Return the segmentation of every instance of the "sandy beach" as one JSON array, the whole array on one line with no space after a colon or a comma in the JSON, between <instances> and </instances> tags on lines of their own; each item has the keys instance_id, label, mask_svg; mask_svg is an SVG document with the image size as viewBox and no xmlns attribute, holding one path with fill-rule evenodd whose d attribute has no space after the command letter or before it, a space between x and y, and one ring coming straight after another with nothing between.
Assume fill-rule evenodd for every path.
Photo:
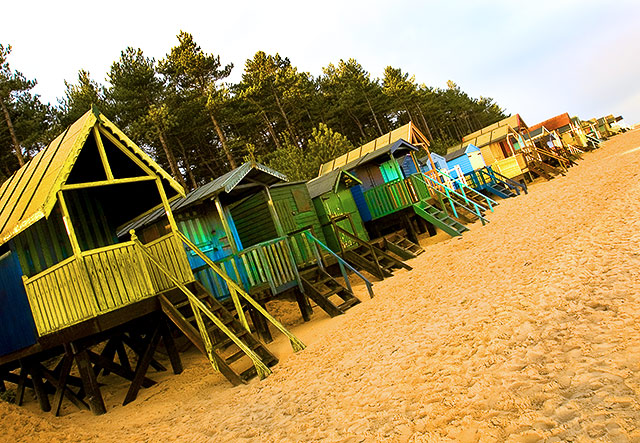
<instances>
[{"instance_id":1,"label":"sandy beach","mask_svg":"<svg viewBox=\"0 0 640 443\"><path fill-rule=\"evenodd\" d=\"M274 349L281 359L270 378L233 389L193 348L183 356L185 371L179 375L151 372L149 376L161 383L142 391L135 402L121 407L128 383L111 375L103 392L109 413L98 417L65 403L62 418L41 412L32 399L23 408L0 401L1 441L210 441L445 442L555 442L565 441L640 442L640 129L611 138L601 149L588 154L563 177L532 185L529 194L500 202L484 227L477 223L463 237L430 241L425 253L408 263L415 268L373 285L377 297L370 300L362 286L357 293L364 302L333 320L317 309L312 322L303 324L290 306L280 306L276 312L309 347L294 355L285 340L277 334Z\"/></svg>"}]
</instances>

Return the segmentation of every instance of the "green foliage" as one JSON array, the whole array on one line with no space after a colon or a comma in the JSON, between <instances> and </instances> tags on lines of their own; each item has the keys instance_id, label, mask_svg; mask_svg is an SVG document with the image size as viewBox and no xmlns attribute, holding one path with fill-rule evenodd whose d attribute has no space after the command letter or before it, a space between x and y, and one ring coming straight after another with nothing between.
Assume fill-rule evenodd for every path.
<instances>
[{"instance_id":1,"label":"green foliage","mask_svg":"<svg viewBox=\"0 0 640 443\"><path fill-rule=\"evenodd\" d=\"M282 147L265 159L270 167L283 173L292 181L304 180L305 181L317 176L320 166L324 163L353 149L353 144L343 135L330 129L325 124L321 123L318 127L313 129L311 137L305 149L291 143L287 140Z\"/></svg>"},{"instance_id":2,"label":"green foliage","mask_svg":"<svg viewBox=\"0 0 640 443\"><path fill-rule=\"evenodd\" d=\"M36 80L28 80L21 72L11 69L8 58L11 53L11 45L0 45L0 159L2 166L0 170L0 178L6 178L25 161L43 147L48 137L52 118L52 110L48 104L43 104L37 94L33 94L32 89L36 84Z\"/></svg>"},{"instance_id":3,"label":"green foliage","mask_svg":"<svg viewBox=\"0 0 640 443\"><path fill-rule=\"evenodd\" d=\"M55 111L55 134L48 132L51 125L51 108L30 92L35 82L10 69L7 60L11 47L0 45L0 97L10 97L8 109L15 121L15 131L24 154L31 155L41 147L43 140L50 140L95 104L136 142L181 181L194 187L221 175L245 159L260 159L294 179L307 179L316 176L321 164L410 121L431 140L431 150L443 154L449 146L459 143L463 136L504 118L504 111L490 98L469 96L453 81L449 80L444 88L434 88L417 82L414 76L400 68L388 66L380 79L375 77L353 58L327 64L317 78L299 70L286 56L259 51L246 61L240 81L233 84L225 83L233 68L233 64L222 64L219 56L204 52L191 34L181 31L177 36L178 43L158 62L145 56L141 49L126 48L112 65L104 82L95 81L84 69L80 71L75 83L65 82L65 92ZM12 150L13 142L7 126L0 114L0 180L6 179L19 165L19 159Z\"/></svg>"}]
</instances>

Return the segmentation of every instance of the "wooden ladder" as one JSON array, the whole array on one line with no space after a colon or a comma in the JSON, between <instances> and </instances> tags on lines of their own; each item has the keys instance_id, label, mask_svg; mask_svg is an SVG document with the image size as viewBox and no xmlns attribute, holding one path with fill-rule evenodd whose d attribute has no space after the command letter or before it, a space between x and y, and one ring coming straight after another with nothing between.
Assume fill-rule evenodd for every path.
<instances>
[{"instance_id":1,"label":"wooden ladder","mask_svg":"<svg viewBox=\"0 0 640 443\"><path fill-rule=\"evenodd\" d=\"M300 272L300 276L305 294L330 316L333 317L343 314L347 310L361 301L354 296L353 292L340 283L332 276L318 266L313 267ZM337 305L333 300L340 300Z\"/></svg>"},{"instance_id":2,"label":"wooden ladder","mask_svg":"<svg viewBox=\"0 0 640 443\"><path fill-rule=\"evenodd\" d=\"M211 359L213 364L234 386L246 383L258 374L255 362L236 342L235 338L254 353L266 367L272 367L279 361L267 348L263 343L259 340L214 297L197 281L186 285L189 290L204 304L210 315L202 315L199 320L189 298L178 289L173 289L159 295L160 304L163 311L171 320L203 354ZM232 334L229 334L213 322L210 316L215 316L219 321ZM202 321L203 325L198 325L198 321Z\"/></svg>"},{"instance_id":3,"label":"wooden ladder","mask_svg":"<svg viewBox=\"0 0 640 443\"><path fill-rule=\"evenodd\" d=\"M423 201L421 201L413 205L414 212L425 220L438 227L447 233L452 236L460 236L464 232L469 230L466 226L451 217L445 212Z\"/></svg>"},{"instance_id":4,"label":"wooden ladder","mask_svg":"<svg viewBox=\"0 0 640 443\"><path fill-rule=\"evenodd\" d=\"M348 249L341 244L343 258L350 263L368 272L379 280L392 276L392 272L397 269L404 268L411 271L412 267L400 260L388 254L373 244L362 239L334 223L333 226L337 236L340 239L342 235L354 243L356 247Z\"/></svg>"},{"instance_id":5,"label":"wooden ladder","mask_svg":"<svg viewBox=\"0 0 640 443\"><path fill-rule=\"evenodd\" d=\"M411 241L404 236L397 232L383 237L383 247L390 252L405 260L416 257L426 251L419 245Z\"/></svg>"}]
</instances>

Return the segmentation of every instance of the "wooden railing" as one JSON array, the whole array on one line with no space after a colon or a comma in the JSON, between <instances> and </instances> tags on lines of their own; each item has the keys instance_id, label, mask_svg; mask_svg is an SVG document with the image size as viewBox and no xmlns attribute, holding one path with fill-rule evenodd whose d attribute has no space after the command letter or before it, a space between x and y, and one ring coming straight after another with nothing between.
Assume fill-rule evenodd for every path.
<instances>
[{"instance_id":1,"label":"wooden railing","mask_svg":"<svg viewBox=\"0 0 640 443\"><path fill-rule=\"evenodd\" d=\"M287 237L282 237L257 244L238 253L245 267L250 285L257 286L264 283L268 284L273 294L282 292L282 290L299 284L296 262L289 245Z\"/></svg>"},{"instance_id":2,"label":"wooden railing","mask_svg":"<svg viewBox=\"0 0 640 443\"><path fill-rule=\"evenodd\" d=\"M71 257L44 271L31 277L23 276L24 285L39 336L48 334L88 319L125 306L175 286L172 280L156 270L136 247L134 241L130 241L97 249L82 252L79 257ZM183 248L172 233L144 246L150 255L172 273L177 280L184 283L194 280Z\"/></svg>"},{"instance_id":3,"label":"wooden railing","mask_svg":"<svg viewBox=\"0 0 640 443\"><path fill-rule=\"evenodd\" d=\"M491 165L492 169L509 178L513 178L523 174L526 170L526 163L523 157L523 153L519 153L514 156L508 157L504 159L497 161Z\"/></svg>"}]
</instances>

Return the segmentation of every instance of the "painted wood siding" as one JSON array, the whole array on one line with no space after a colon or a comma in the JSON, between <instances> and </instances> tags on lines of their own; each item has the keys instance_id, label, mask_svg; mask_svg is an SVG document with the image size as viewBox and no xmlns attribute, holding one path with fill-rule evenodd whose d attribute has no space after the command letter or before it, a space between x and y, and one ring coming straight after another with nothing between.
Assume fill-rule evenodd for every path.
<instances>
[{"instance_id":1,"label":"painted wood siding","mask_svg":"<svg viewBox=\"0 0 640 443\"><path fill-rule=\"evenodd\" d=\"M243 247L246 248L265 241L279 237L273 220L269 210L267 196L262 190L232 208L230 212Z\"/></svg>"},{"instance_id":2,"label":"painted wood siding","mask_svg":"<svg viewBox=\"0 0 640 443\"><path fill-rule=\"evenodd\" d=\"M311 229L314 236L324 242L324 238L321 227L320 221L315 210L305 183L281 186L277 186L270 189L270 192L280 219L282 221L287 235L305 229ZM287 220L286 225L284 220Z\"/></svg>"},{"instance_id":3,"label":"painted wood siding","mask_svg":"<svg viewBox=\"0 0 640 443\"><path fill-rule=\"evenodd\" d=\"M0 356L16 351L36 343L36 333L35 325L22 280L22 271L16 252L9 251L0 257Z\"/></svg>"},{"instance_id":4,"label":"painted wood siding","mask_svg":"<svg viewBox=\"0 0 640 443\"><path fill-rule=\"evenodd\" d=\"M61 217L56 207L48 219L40 220L31 227L21 233L12 240L13 249L17 254L21 268L25 275L30 276L34 275L60 262L72 255L72 249Z\"/></svg>"},{"instance_id":5,"label":"painted wood siding","mask_svg":"<svg viewBox=\"0 0 640 443\"><path fill-rule=\"evenodd\" d=\"M179 230L191 241L210 259L223 268L234 281L244 288L248 288L247 274L240 259L231 256L232 252L228 238L217 211L212 203L207 203L175 215ZM194 271L195 278L207 288L218 300L226 299L230 294L227 284L220 276L207 266L204 261L194 251L187 251L190 268ZM241 248L236 235L235 226L230 219L229 224L237 244Z\"/></svg>"},{"instance_id":6,"label":"painted wood siding","mask_svg":"<svg viewBox=\"0 0 640 443\"><path fill-rule=\"evenodd\" d=\"M351 192L355 188L359 188L359 185L350 189L341 186L337 193L329 192L317 197L313 201L321 223L327 246L336 252L340 251L340 246L337 238L330 221L332 217L343 215L348 215L351 221L345 220L338 223L340 227L348 231L365 240L370 239L364 225L360 212ZM348 240L343 239L343 244Z\"/></svg>"}]
</instances>

